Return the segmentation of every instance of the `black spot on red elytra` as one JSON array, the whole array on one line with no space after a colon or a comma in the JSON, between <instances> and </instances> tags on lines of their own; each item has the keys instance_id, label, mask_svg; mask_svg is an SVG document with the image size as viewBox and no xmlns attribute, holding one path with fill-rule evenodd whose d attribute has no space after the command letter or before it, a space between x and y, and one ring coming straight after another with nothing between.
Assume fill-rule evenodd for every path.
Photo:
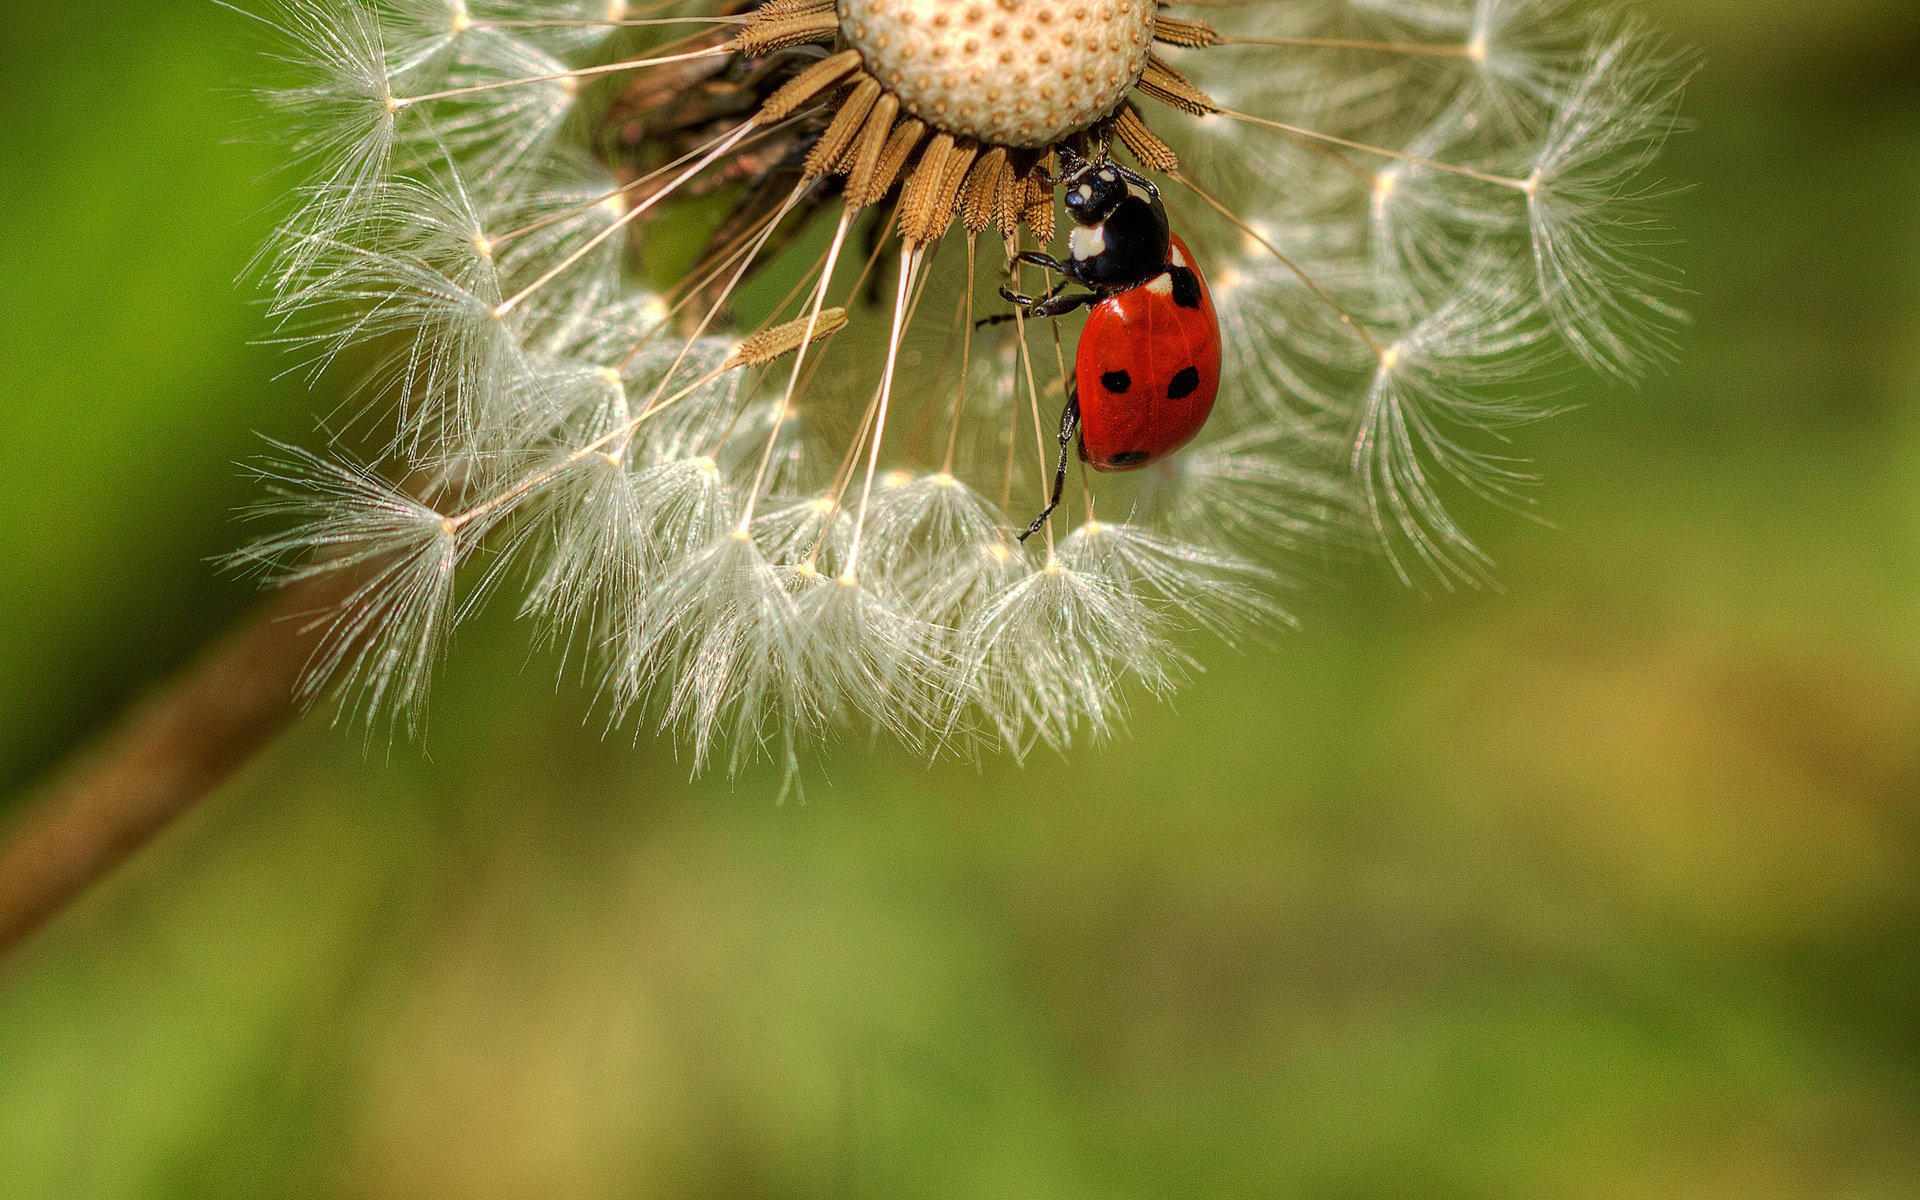
<instances>
[{"instance_id":1,"label":"black spot on red elytra","mask_svg":"<svg viewBox=\"0 0 1920 1200\"><path fill-rule=\"evenodd\" d=\"M1168 399L1179 400L1191 395L1199 386L1200 376L1196 367L1189 365L1174 375L1169 384L1167 393Z\"/></svg>"},{"instance_id":2,"label":"black spot on red elytra","mask_svg":"<svg viewBox=\"0 0 1920 1200\"><path fill-rule=\"evenodd\" d=\"M1196 273L1189 268L1175 265L1170 271L1173 298L1177 306L1185 308L1198 308L1201 300L1201 289Z\"/></svg>"},{"instance_id":3,"label":"black spot on red elytra","mask_svg":"<svg viewBox=\"0 0 1920 1200\"><path fill-rule=\"evenodd\" d=\"M1117 370L1104 373L1101 377L1101 384L1109 392L1115 394L1125 394L1130 390L1132 381L1128 372L1124 370Z\"/></svg>"},{"instance_id":4,"label":"black spot on red elytra","mask_svg":"<svg viewBox=\"0 0 1920 1200\"><path fill-rule=\"evenodd\" d=\"M1114 454L1106 460L1106 466L1116 468L1126 468L1136 466L1145 462L1151 455L1149 451L1137 450Z\"/></svg>"}]
</instances>

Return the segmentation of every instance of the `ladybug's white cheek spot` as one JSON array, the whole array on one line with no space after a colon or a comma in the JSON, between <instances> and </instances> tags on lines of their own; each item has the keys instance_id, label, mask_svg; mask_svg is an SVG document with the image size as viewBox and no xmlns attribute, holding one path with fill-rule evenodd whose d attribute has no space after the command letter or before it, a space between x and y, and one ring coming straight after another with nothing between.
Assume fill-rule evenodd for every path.
<instances>
[{"instance_id":1,"label":"ladybug's white cheek spot","mask_svg":"<svg viewBox=\"0 0 1920 1200\"><path fill-rule=\"evenodd\" d=\"M1157 296L1166 296L1170 297L1173 293L1173 278L1171 272L1163 272L1144 285L1146 291Z\"/></svg>"},{"instance_id":2,"label":"ladybug's white cheek spot","mask_svg":"<svg viewBox=\"0 0 1920 1200\"><path fill-rule=\"evenodd\" d=\"M1074 261L1083 262L1097 257L1106 251L1107 247L1104 226L1076 226L1069 232L1069 252Z\"/></svg>"},{"instance_id":3,"label":"ladybug's white cheek spot","mask_svg":"<svg viewBox=\"0 0 1920 1200\"><path fill-rule=\"evenodd\" d=\"M1083 184L1077 189L1077 195L1080 201L1085 202L1090 200L1092 196L1092 190L1089 185Z\"/></svg>"},{"instance_id":4,"label":"ladybug's white cheek spot","mask_svg":"<svg viewBox=\"0 0 1920 1200\"><path fill-rule=\"evenodd\" d=\"M1179 245L1174 245L1171 249L1172 264L1178 268L1192 269L1192 265Z\"/></svg>"}]
</instances>

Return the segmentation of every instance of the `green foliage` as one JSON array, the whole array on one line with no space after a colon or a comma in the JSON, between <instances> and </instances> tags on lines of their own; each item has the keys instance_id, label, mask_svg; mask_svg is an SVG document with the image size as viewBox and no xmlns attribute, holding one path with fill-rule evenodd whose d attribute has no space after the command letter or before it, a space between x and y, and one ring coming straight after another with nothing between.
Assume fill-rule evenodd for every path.
<instances>
[{"instance_id":1,"label":"green foliage","mask_svg":"<svg viewBox=\"0 0 1920 1200\"><path fill-rule=\"evenodd\" d=\"M365 754L358 736L311 723L39 942L0 984L0 1194L101 1200L299 1197L1333 1197L1876 1200L1920 1192L1920 959L1920 419L1920 92L1887 51L1920 35L1908 5L1666 2L1657 14L1709 55L1667 174L1695 186L1673 209L1697 319L1676 370L1634 394L1580 382L1580 412L1522 440L1546 466L1548 531L1515 519L1493 530L1505 594L1417 598L1380 579L1307 600L1303 632L1240 659L1217 653L1175 708L1141 706L1129 741L1015 771L841 752L804 802L774 805L775 775L689 786L665 743L602 744L578 690L549 695L512 622L494 619L459 644L420 751ZM8 432L0 438L0 765L22 781L246 601L201 560L237 539L229 514L253 430L292 431L308 407L231 279L261 237L271 151L231 143L251 58L231 14L188 0L17 19L0 51L10 158L0 183Z\"/></svg>"}]
</instances>

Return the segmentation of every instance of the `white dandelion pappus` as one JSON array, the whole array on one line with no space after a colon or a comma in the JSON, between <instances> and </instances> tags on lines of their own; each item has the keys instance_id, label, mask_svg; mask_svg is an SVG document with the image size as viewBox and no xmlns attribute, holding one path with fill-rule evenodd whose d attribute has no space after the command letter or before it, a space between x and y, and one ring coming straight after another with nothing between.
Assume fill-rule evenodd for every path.
<instances>
[{"instance_id":1,"label":"white dandelion pappus","mask_svg":"<svg viewBox=\"0 0 1920 1200\"><path fill-rule=\"evenodd\" d=\"M670 730L698 766L773 759L793 771L810 743L864 728L925 754L1057 749L1119 729L1131 694L1164 695L1189 673L1192 629L1233 639L1286 623L1275 593L1303 555L1370 542L1408 579L1481 580L1490 566L1438 492L1446 476L1505 503L1530 476L1492 437L1543 412L1522 388L1558 353L1623 376L1663 350L1674 308L1648 238L1649 158L1669 129L1688 63L1640 26L1565 0L1303 0L1299 3L1011 0L986 11L928 1L280 0L258 16L296 79L276 94L275 121L307 175L265 263L283 331L325 369L349 350L376 363L357 396L387 433L376 463L281 448L264 467L281 529L238 557L296 579L338 574L352 582L310 678L339 686L345 712L415 717L450 626L514 582L520 611L596 681L616 727ZM1054 242L1058 163L1112 154L1151 177L1210 285L1227 347L1219 402L1198 442L1133 474L1082 478L1032 540L1015 538L1047 500L1075 350L1072 326L1011 312L994 290L1040 282L1013 257Z\"/></svg>"}]
</instances>

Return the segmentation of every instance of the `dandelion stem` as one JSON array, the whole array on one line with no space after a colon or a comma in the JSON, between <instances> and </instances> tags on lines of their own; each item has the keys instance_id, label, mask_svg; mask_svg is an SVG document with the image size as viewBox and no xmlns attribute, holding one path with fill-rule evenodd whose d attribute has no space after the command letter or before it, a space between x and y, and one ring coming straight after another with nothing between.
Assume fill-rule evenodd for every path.
<instances>
[{"instance_id":1,"label":"dandelion stem","mask_svg":"<svg viewBox=\"0 0 1920 1200\"><path fill-rule=\"evenodd\" d=\"M689 52L646 59L635 59L547 74L485 83L412 96L395 96L388 102L395 111L425 103L550 82L571 81L734 53L730 47L723 45Z\"/></svg>"},{"instance_id":2,"label":"dandelion stem","mask_svg":"<svg viewBox=\"0 0 1920 1200\"><path fill-rule=\"evenodd\" d=\"M860 554L875 476L885 433L901 343L908 314L908 297L917 276L922 251L911 244L903 244L894 309L876 419L872 433L872 442L845 575L848 579L856 578Z\"/></svg>"},{"instance_id":3,"label":"dandelion stem","mask_svg":"<svg viewBox=\"0 0 1920 1200\"><path fill-rule=\"evenodd\" d=\"M809 347L820 318L835 268L856 211L849 206L843 210L832 241L813 300L806 329L806 337L796 355L796 360L777 415L760 459L752 487L748 493L739 529L744 532L750 528L761 491L764 486L781 429L798 390Z\"/></svg>"},{"instance_id":4,"label":"dandelion stem","mask_svg":"<svg viewBox=\"0 0 1920 1200\"><path fill-rule=\"evenodd\" d=\"M959 380L942 468L942 474L952 474L955 462L962 417L966 405L971 359L974 321L973 310L976 288L976 270L977 248L976 235L969 233L967 237L967 251L962 332L963 341Z\"/></svg>"},{"instance_id":5,"label":"dandelion stem","mask_svg":"<svg viewBox=\"0 0 1920 1200\"><path fill-rule=\"evenodd\" d=\"M1249 238L1264 248L1305 286L1309 292L1326 305L1384 362L1391 350L1294 260L1276 247L1269 239L1182 173L1175 171L1169 173L1169 177L1180 183L1242 231Z\"/></svg>"},{"instance_id":6,"label":"dandelion stem","mask_svg":"<svg viewBox=\"0 0 1920 1200\"><path fill-rule=\"evenodd\" d=\"M1055 354L1063 413L1073 394L1064 353L1063 335L1058 321L1049 322ZM1094 496L1090 484L1084 457L1078 457L1079 475L1087 524L1092 525L1094 518Z\"/></svg>"},{"instance_id":7,"label":"dandelion stem","mask_svg":"<svg viewBox=\"0 0 1920 1200\"><path fill-rule=\"evenodd\" d=\"M1302 37L1255 37L1222 35L1216 45L1233 45L1335 49L1414 56L1455 57L1481 61L1486 57L1486 45L1479 41L1464 43L1437 43L1378 41L1354 39Z\"/></svg>"},{"instance_id":8,"label":"dandelion stem","mask_svg":"<svg viewBox=\"0 0 1920 1200\"><path fill-rule=\"evenodd\" d=\"M829 490L831 504L830 513L839 512L850 487L859 455L876 415L880 394L877 387L864 412L860 426L850 441ZM866 259L862 270L849 290L849 301L863 293L882 255L886 238L896 226L898 218L897 208L876 231L872 251ZM825 548L831 526L830 522L823 526L805 563L809 568L816 565Z\"/></svg>"},{"instance_id":9,"label":"dandelion stem","mask_svg":"<svg viewBox=\"0 0 1920 1200\"><path fill-rule=\"evenodd\" d=\"M749 227L694 268L664 293L663 298L672 298L672 304L622 356L616 365L620 370L630 366L660 334L669 327L669 323L704 296L708 288L738 263L743 255L749 256L747 269L770 237L772 228L790 212L794 204L791 200L786 206L760 217ZM686 342L687 347L710 326L733 289L731 284ZM684 361L686 350L684 345L679 361Z\"/></svg>"},{"instance_id":10,"label":"dandelion stem","mask_svg":"<svg viewBox=\"0 0 1920 1200\"><path fill-rule=\"evenodd\" d=\"M365 581L361 570L349 568L309 578L283 591L210 648L39 788L0 842L0 962L31 935L218 788L299 714L298 683L324 636L324 625L311 620L312 613L334 610Z\"/></svg>"},{"instance_id":11,"label":"dandelion stem","mask_svg":"<svg viewBox=\"0 0 1920 1200\"><path fill-rule=\"evenodd\" d=\"M806 188L803 184L793 190L779 209L763 220L764 227L749 245L737 249L726 265L737 259L739 264L725 286L709 307L699 324L687 337L673 362L666 370L642 413L643 418L651 413L670 383L721 311L779 225L799 202ZM814 330L810 327L807 332L809 340ZM806 349L803 341L800 352Z\"/></svg>"},{"instance_id":12,"label":"dandelion stem","mask_svg":"<svg viewBox=\"0 0 1920 1200\"><path fill-rule=\"evenodd\" d=\"M449 528L457 530L510 504L562 474L568 469L610 446L625 443L644 422L697 392L731 370L738 369L740 362L730 359L666 399L651 403L640 413L549 465L532 471L501 492L489 497L460 513L445 518Z\"/></svg>"},{"instance_id":13,"label":"dandelion stem","mask_svg":"<svg viewBox=\"0 0 1920 1200\"><path fill-rule=\"evenodd\" d=\"M1537 188L1537 183L1455 165L1389 148L1357 141L1229 109L1216 109L1218 115L1297 138L1319 142L1427 168L1530 194Z\"/></svg>"},{"instance_id":14,"label":"dandelion stem","mask_svg":"<svg viewBox=\"0 0 1920 1200\"><path fill-rule=\"evenodd\" d=\"M684 16L663 18L559 19L473 19L467 27L471 29L557 29L570 28L589 29L638 28L692 24L711 25L744 25L751 19L743 16Z\"/></svg>"},{"instance_id":15,"label":"dandelion stem","mask_svg":"<svg viewBox=\"0 0 1920 1200\"><path fill-rule=\"evenodd\" d=\"M1041 503L1045 504L1049 492L1048 473L1049 457L1045 425L1039 405L1039 393L1032 363L1032 357L1027 337L1027 321L1025 309L1016 307L1014 312L1019 361L1026 382L1037 443ZM1054 563L1055 545L1052 520L1046 522L1049 566ZM1009 258L1017 251L1017 244L1010 239L1008 243Z\"/></svg>"},{"instance_id":16,"label":"dandelion stem","mask_svg":"<svg viewBox=\"0 0 1920 1200\"><path fill-rule=\"evenodd\" d=\"M495 315L501 317L508 315L541 289L566 273L596 249L671 195L710 164L726 154L755 129L751 122L741 125L720 140L711 150L669 183L627 212L526 287L496 307Z\"/></svg>"},{"instance_id":17,"label":"dandelion stem","mask_svg":"<svg viewBox=\"0 0 1920 1200\"><path fill-rule=\"evenodd\" d=\"M1048 471L1049 456L1045 425L1039 405L1039 391L1034 373L1030 348L1026 338L1026 320L1024 312L1016 311L1016 323L1020 361L1027 387L1037 443L1041 503L1045 504L1049 492ZM1048 558L1050 565L1054 557L1054 542L1053 525L1051 519L1047 522Z\"/></svg>"},{"instance_id":18,"label":"dandelion stem","mask_svg":"<svg viewBox=\"0 0 1920 1200\"><path fill-rule=\"evenodd\" d=\"M643 188L658 178L679 168L711 148L720 139L714 139L632 180L579 203L568 206L523 226L491 237L490 241L496 249L517 239L579 216ZM787 122L767 126L736 148L745 149L764 139L780 134L792 123L791 119Z\"/></svg>"}]
</instances>

